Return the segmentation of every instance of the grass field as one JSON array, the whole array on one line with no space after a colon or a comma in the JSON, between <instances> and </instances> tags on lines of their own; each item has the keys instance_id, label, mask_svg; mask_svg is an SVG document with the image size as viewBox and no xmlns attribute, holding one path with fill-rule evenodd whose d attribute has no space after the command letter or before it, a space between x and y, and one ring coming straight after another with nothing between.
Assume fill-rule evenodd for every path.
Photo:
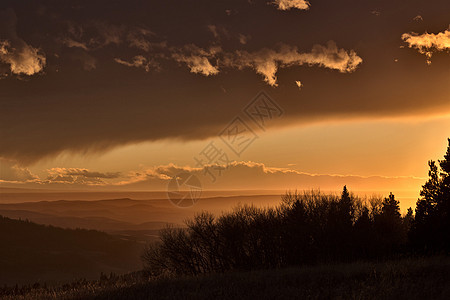
<instances>
[{"instance_id":1,"label":"grass field","mask_svg":"<svg viewBox=\"0 0 450 300\"><path fill-rule=\"evenodd\" d=\"M80 281L57 287L26 287L15 289L2 289L1 299L295 299L325 299L329 298L338 299L450 299L450 256L437 256L425 258L406 258L381 262L364 262L326 265L270 270L216 274L194 277L171 277L149 278L140 273L136 273L118 277L114 276L95 281Z\"/></svg>"}]
</instances>

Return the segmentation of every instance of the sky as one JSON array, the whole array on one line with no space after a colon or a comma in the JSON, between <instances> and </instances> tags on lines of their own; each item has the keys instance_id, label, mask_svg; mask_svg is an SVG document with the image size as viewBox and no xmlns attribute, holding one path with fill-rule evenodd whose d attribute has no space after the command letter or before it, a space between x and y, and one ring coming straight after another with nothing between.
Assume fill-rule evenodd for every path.
<instances>
[{"instance_id":1,"label":"sky","mask_svg":"<svg viewBox=\"0 0 450 300\"><path fill-rule=\"evenodd\" d=\"M450 3L446 1L365 1L245 0L215 1L198 0L138 1L134 0L68 1L1 1L0 6L0 187L82 190L165 190L172 177L181 172L197 175L206 190L278 190L320 188L326 190L339 190L345 184L355 191L391 192L416 197L427 176L427 160L442 158L446 148L450 125Z\"/></svg>"}]
</instances>

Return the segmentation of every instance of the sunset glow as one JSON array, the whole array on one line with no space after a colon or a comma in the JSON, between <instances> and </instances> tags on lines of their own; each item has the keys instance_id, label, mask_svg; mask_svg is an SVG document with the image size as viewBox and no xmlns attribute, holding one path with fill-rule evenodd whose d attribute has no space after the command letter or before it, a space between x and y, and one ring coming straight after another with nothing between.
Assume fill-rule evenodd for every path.
<instances>
[{"instance_id":1,"label":"sunset glow","mask_svg":"<svg viewBox=\"0 0 450 300\"><path fill-rule=\"evenodd\" d=\"M417 197L422 181L427 175L426 160L437 158L443 152L450 123L450 70L448 16L438 6L417 8L413 5L401 10L392 10L388 2L376 8L365 4L350 10L332 2L326 4L303 1L276 1L268 4L244 3L203 5L201 12L216 17L201 19L186 14L182 16L162 4L150 3L145 8L114 17L113 8L100 9L101 5L92 5L87 15L81 6L70 12L64 9L70 5L61 3L55 6L36 5L33 9L16 4L1 11L0 65L1 111L0 186L14 188L89 190L165 190L172 171L197 168L194 158L207 145L263 90L282 109L284 115L270 121L265 128L253 127L258 138L241 154L229 153L228 164L265 167L250 173L236 170L232 180L223 178L212 184L205 175L202 181L207 189L274 190L321 188L328 190L341 189L332 178L362 178L356 183L346 183L356 191L389 191L408 194L408 206ZM255 23L271 19L272 31L245 25L250 19ZM268 170L277 170L281 179L267 182ZM192 9L188 4L180 3L179 12ZM312 182L291 175L315 176ZM158 168L166 169L156 178L152 176ZM374 179L383 177L383 184ZM182 25L190 21L189 29ZM169 26L163 20L172 20Z\"/></svg>"},{"instance_id":2,"label":"sunset glow","mask_svg":"<svg viewBox=\"0 0 450 300\"><path fill-rule=\"evenodd\" d=\"M450 276L450 1L272 0L89 0L1 0L0 9L0 299L447 299Z\"/></svg>"}]
</instances>

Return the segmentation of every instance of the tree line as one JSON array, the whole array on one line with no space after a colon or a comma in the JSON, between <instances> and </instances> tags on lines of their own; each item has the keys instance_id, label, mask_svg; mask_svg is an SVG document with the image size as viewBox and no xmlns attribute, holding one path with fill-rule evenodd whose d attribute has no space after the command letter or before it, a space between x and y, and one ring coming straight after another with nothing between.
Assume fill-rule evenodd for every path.
<instances>
[{"instance_id":1,"label":"tree line","mask_svg":"<svg viewBox=\"0 0 450 300\"><path fill-rule=\"evenodd\" d=\"M373 197L366 200L349 192L345 185L340 195L324 194L319 191L289 192L284 195L279 206L271 208L260 208L252 206L239 206L231 212L217 217L207 212L202 212L186 222L187 228L167 227L160 232L160 242L148 245L142 256L146 270L155 275L167 273L196 275L202 273L273 268L297 265L385 258L411 254L446 253L450 250L450 138L449 145L443 160L429 162L429 179L424 185L416 205L415 214L411 208L402 216L400 212L399 203L392 194L385 198Z\"/></svg>"}]
</instances>

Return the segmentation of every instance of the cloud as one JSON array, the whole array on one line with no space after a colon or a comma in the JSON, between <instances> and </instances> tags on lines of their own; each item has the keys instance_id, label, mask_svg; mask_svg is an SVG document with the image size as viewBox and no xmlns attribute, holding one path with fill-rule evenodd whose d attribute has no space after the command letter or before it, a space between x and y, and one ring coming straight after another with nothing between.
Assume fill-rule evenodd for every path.
<instances>
[{"instance_id":1,"label":"cloud","mask_svg":"<svg viewBox=\"0 0 450 300\"><path fill-rule=\"evenodd\" d=\"M12 188L17 185L29 187L44 187L48 186L53 188L69 186L75 189L111 187L115 189L126 190L138 190L142 191L149 190L166 190L169 182L173 177L181 173L187 173L195 176L199 179L204 190L287 190L319 188L323 190L340 190L343 185L350 186L353 190L366 191L373 191L377 190L381 192L380 187L387 191L405 191L418 189L425 179L414 177L394 177L346 175L314 174L286 168L269 167L262 163L248 161L234 162L224 165L206 165L202 167L179 166L174 164L161 165L125 173L111 173L97 172L82 168L54 168L47 170L48 174L47 178L41 179L22 168L15 169L13 175L3 176L0 182Z\"/></svg>"},{"instance_id":2,"label":"cloud","mask_svg":"<svg viewBox=\"0 0 450 300\"><path fill-rule=\"evenodd\" d=\"M102 22L91 22L81 26L70 24L68 33L72 36L64 40L65 46L82 48L87 51L111 44L121 45L125 40L128 46L149 53L152 57L152 61L140 54L133 57L132 62L119 58L114 58L116 62L125 66L142 68L149 72L151 65L160 69L160 64L155 62L155 58L168 60L172 59L177 62L186 65L192 73L210 76L219 74L221 68L234 68L241 69L249 67L255 69L257 73L263 75L265 82L272 86L277 86L276 74L279 68L301 65L314 65L337 70L344 73L353 72L363 60L352 50L338 49L334 41L329 41L326 46L315 45L309 53L300 53L296 46L283 45L277 50L266 48L252 52L243 50L231 51L224 51L220 46L214 45L207 47L201 47L191 43L180 47L168 46L166 41L158 42L149 39L156 39L157 35L148 29L136 27L115 26ZM240 45L247 45L251 35L231 34L227 28L211 24L206 27L216 40L228 40L232 39L238 41Z\"/></svg>"},{"instance_id":3,"label":"cloud","mask_svg":"<svg viewBox=\"0 0 450 300\"><path fill-rule=\"evenodd\" d=\"M313 46L311 52L301 54L295 46L283 45L277 50L265 48L254 52L248 52L244 50L240 50L233 52L225 52L219 47L211 47L205 50L195 45L189 45L185 46L183 51L177 51L172 54L172 58L187 65L192 73L198 73L207 76L219 74L219 68L234 68L241 69L249 67L255 69L257 73L263 75L265 82L272 86L277 86L277 79L276 74L279 68L304 65L316 65L327 68L338 70L343 73L354 72L362 60L354 50L339 49L334 41L329 41L326 46L318 45ZM211 64L211 60L215 60L219 63L214 66Z\"/></svg>"},{"instance_id":4,"label":"cloud","mask_svg":"<svg viewBox=\"0 0 450 300\"><path fill-rule=\"evenodd\" d=\"M372 10L371 13L372 14L376 16L380 16L381 14L381 12L376 10Z\"/></svg>"},{"instance_id":5,"label":"cloud","mask_svg":"<svg viewBox=\"0 0 450 300\"><path fill-rule=\"evenodd\" d=\"M310 64L316 64L322 67L324 67L337 70L344 73L354 72L357 68L362 62L362 58L358 56L354 50L348 51L344 49L338 49L336 43L332 41L328 41L327 46L315 45L310 53L300 54L297 60L294 64L298 64L300 62Z\"/></svg>"},{"instance_id":6,"label":"cloud","mask_svg":"<svg viewBox=\"0 0 450 300\"><path fill-rule=\"evenodd\" d=\"M166 47L166 42L158 39L155 33L148 29L143 27L119 25L119 26L103 21L90 21L80 24L76 24L72 22L67 22L67 29L64 35L60 40L62 44L70 48L80 48L86 51L97 50L110 45L121 46L119 45L125 44L129 47L148 52L155 49L162 49Z\"/></svg>"},{"instance_id":7,"label":"cloud","mask_svg":"<svg viewBox=\"0 0 450 300\"><path fill-rule=\"evenodd\" d=\"M317 65L323 67L337 70L343 73L349 73L355 71L362 60L354 50L346 51L348 50L338 48L335 42L329 41L326 46L318 45L313 46L311 52L306 53L302 53L298 51L297 47L282 45L279 50L274 50L265 48L256 52L238 51L234 54L227 57L223 63L224 65L239 68L250 67L256 70L257 73L263 75L265 82L272 86L278 86L276 74L280 67L285 67L298 66L306 64L311 65Z\"/></svg>"},{"instance_id":8,"label":"cloud","mask_svg":"<svg viewBox=\"0 0 450 300\"><path fill-rule=\"evenodd\" d=\"M63 44L70 48L80 48L87 51L89 50L87 45L85 43L73 40L72 38L64 38L62 41Z\"/></svg>"},{"instance_id":9,"label":"cloud","mask_svg":"<svg viewBox=\"0 0 450 300\"><path fill-rule=\"evenodd\" d=\"M214 38L218 39L220 36L219 32L219 28L217 26L213 25L211 25L211 24L207 26L208 31L209 31L213 34Z\"/></svg>"},{"instance_id":10,"label":"cloud","mask_svg":"<svg viewBox=\"0 0 450 300\"><path fill-rule=\"evenodd\" d=\"M172 164L159 166L140 171L130 172L127 179L113 185L129 189L137 189L141 190L151 187L155 189L166 189L168 181L175 176L181 173L188 173L197 177L200 181L204 189L216 190L227 189L271 189L275 190L292 189L306 189L317 188L335 190L339 190L346 184L357 190L379 190L380 186L387 190L402 190L415 189L420 186L424 179L412 177L395 177L344 175L312 174L286 168L269 167L262 163L247 161L233 162L227 165L206 165L200 168L185 166L183 167ZM214 182L212 176L216 176Z\"/></svg>"},{"instance_id":11,"label":"cloud","mask_svg":"<svg viewBox=\"0 0 450 300\"><path fill-rule=\"evenodd\" d=\"M105 173L101 172L91 171L87 169L79 168L53 168L49 170L50 174L54 175L56 174L61 175L78 176L82 176L90 178L99 178L110 179L117 178L122 174L119 172L109 172Z\"/></svg>"},{"instance_id":12,"label":"cloud","mask_svg":"<svg viewBox=\"0 0 450 300\"><path fill-rule=\"evenodd\" d=\"M305 0L275 0L275 1L271 3L276 5L278 10L288 10L295 9L304 10L308 10L310 6L310 5L309 1Z\"/></svg>"},{"instance_id":13,"label":"cloud","mask_svg":"<svg viewBox=\"0 0 450 300\"><path fill-rule=\"evenodd\" d=\"M125 39L127 32L125 26L119 26L100 21L93 21L85 22L81 24L77 24L67 20L66 25L67 29L63 36L59 38L62 44L70 48L80 48L86 51L98 50L109 45L121 45Z\"/></svg>"},{"instance_id":14,"label":"cloud","mask_svg":"<svg viewBox=\"0 0 450 300\"><path fill-rule=\"evenodd\" d=\"M239 34L238 39L239 37L239 42L244 45L247 44L251 37L247 35Z\"/></svg>"},{"instance_id":15,"label":"cloud","mask_svg":"<svg viewBox=\"0 0 450 300\"><path fill-rule=\"evenodd\" d=\"M127 34L126 39L130 47L133 47L137 49L142 50L146 52L149 52L155 49L164 49L167 45L167 41L156 41L157 37L155 33L148 29L144 28L136 27L138 28L133 28L129 29ZM149 39L155 39L153 41Z\"/></svg>"},{"instance_id":16,"label":"cloud","mask_svg":"<svg viewBox=\"0 0 450 300\"><path fill-rule=\"evenodd\" d=\"M37 180L38 178L36 175L32 174L28 168L22 167L14 161L2 158L0 158L0 182L10 182L21 183L33 181Z\"/></svg>"},{"instance_id":17,"label":"cloud","mask_svg":"<svg viewBox=\"0 0 450 300\"><path fill-rule=\"evenodd\" d=\"M215 75L219 73L219 69L211 64L210 59L214 59L218 53L222 52L221 51L220 47L212 47L206 50L194 45L187 45L181 52L177 51L172 54L172 58L176 61L180 63L184 63L190 68L190 72L195 73L201 74L206 76Z\"/></svg>"},{"instance_id":18,"label":"cloud","mask_svg":"<svg viewBox=\"0 0 450 300\"><path fill-rule=\"evenodd\" d=\"M86 51L89 51L91 46L89 44L93 42L95 40L92 38L89 40L83 41L85 33L85 29L81 25L75 24L71 22L67 22L66 27L67 25L67 31L64 35L64 36L59 38L58 40L65 46L69 48L78 48L82 49Z\"/></svg>"},{"instance_id":19,"label":"cloud","mask_svg":"<svg viewBox=\"0 0 450 300\"><path fill-rule=\"evenodd\" d=\"M198 73L202 74L206 76L214 75L219 73L219 71L216 67L211 64L207 57L197 56L190 56L186 57L181 56L177 57L177 61L186 63L190 69L192 73Z\"/></svg>"},{"instance_id":20,"label":"cloud","mask_svg":"<svg viewBox=\"0 0 450 300\"><path fill-rule=\"evenodd\" d=\"M123 25L119 26L102 21L91 21L79 25L69 21L67 25L67 30L64 37L59 39L62 44L69 48L78 48L85 51L67 54L65 54L71 57L82 62L84 69L89 71L97 68L97 61L93 56L95 52L99 52L103 48L112 45L117 47L122 45L126 48L147 52L152 52L152 60L140 54L135 56L129 61L119 58L114 58L114 61L120 64L131 67L141 68L148 72L152 69L156 70L160 70L160 65L155 59L165 57L163 51L167 46L167 41L150 41L156 38L156 34L149 30L143 27L127 26Z\"/></svg>"},{"instance_id":21,"label":"cloud","mask_svg":"<svg viewBox=\"0 0 450 300\"><path fill-rule=\"evenodd\" d=\"M118 179L122 174L118 172L114 173L106 173L91 171L87 169L79 168L52 168L46 171L49 173L48 177L44 180L40 180L38 184L68 184L91 185L108 185L107 181L104 179Z\"/></svg>"},{"instance_id":22,"label":"cloud","mask_svg":"<svg viewBox=\"0 0 450 300\"><path fill-rule=\"evenodd\" d=\"M4 41L0 41L0 61L4 63L9 65L11 73L18 75L26 75L30 76L42 71L45 65L46 59L44 55L40 54L38 49L32 47L24 43L17 44L14 47L13 43L7 40L2 40Z\"/></svg>"},{"instance_id":23,"label":"cloud","mask_svg":"<svg viewBox=\"0 0 450 300\"><path fill-rule=\"evenodd\" d=\"M232 41L237 41L242 45L246 45L249 41L251 39L251 35L245 35L241 33L233 33L233 30L222 25L212 25L210 24L206 26L207 30L211 33L217 43L227 42Z\"/></svg>"},{"instance_id":24,"label":"cloud","mask_svg":"<svg viewBox=\"0 0 450 300\"><path fill-rule=\"evenodd\" d=\"M30 76L38 73L42 71L46 64L46 56L38 49L33 47L25 42L24 40L17 36L16 29L17 18L12 8L5 11L0 11L0 66L3 64L8 66L8 72L15 75L25 75ZM9 74L2 72L4 74L0 74L0 78Z\"/></svg>"},{"instance_id":25,"label":"cloud","mask_svg":"<svg viewBox=\"0 0 450 300\"><path fill-rule=\"evenodd\" d=\"M433 52L440 51L448 51L450 48L450 29L448 29L443 32L440 32L436 34L426 32L420 35L417 33L412 32L410 33L404 33L401 37L403 41L407 43L409 48L413 48L417 49L419 53L426 55L428 64L431 64L431 59Z\"/></svg>"},{"instance_id":26,"label":"cloud","mask_svg":"<svg viewBox=\"0 0 450 300\"><path fill-rule=\"evenodd\" d=\"M127 173L124 180L117 182L113 185L122 186L132 185L148 181L152 181L156 182L161 185L165 185L174 175L172 175L183 171L184 169L176 166L173 164L168 164L170 165L160 166L143 170L135 171L131 171Z\"/></svg>"},{"instance_id":27,"label":"cloud","mask_svg":"<svg viewBox=\"0 0 450 300\"><path fill-rule=\"evenodd\" d=\"M142 55L138 55L138 56L133 57L132 61L130 62L117 58L113 59L118 63L129 67L133 67L142 68L147 72L149 72L152 66L155 70L159 68L159 66L156 62L152 61L150 61Z\"/></svg>"}]
</instances>

